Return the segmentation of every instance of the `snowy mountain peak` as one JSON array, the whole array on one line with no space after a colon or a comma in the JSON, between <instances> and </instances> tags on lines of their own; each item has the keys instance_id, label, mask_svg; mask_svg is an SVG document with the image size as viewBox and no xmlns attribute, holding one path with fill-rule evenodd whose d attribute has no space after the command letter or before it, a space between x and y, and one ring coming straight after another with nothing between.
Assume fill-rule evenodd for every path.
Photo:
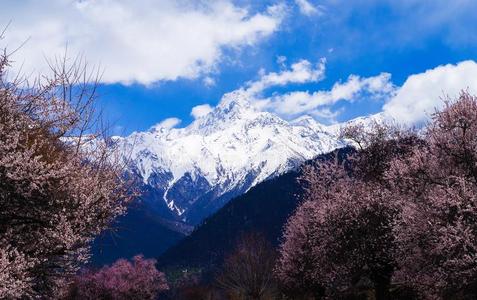
<instances>
[{"instance_id":1,"label":"snowy mountain peak","mask_svg":"<svg viewBox=\"0 0 477 300\"><path fill-rule=\"evenodd\" d=\"M247 94L242 91L236 91L224 95L219 104L208 114L194 121L187 129L203 135L208 135L216 133L216 132L226 130L231 127L236 126L244 125L244 122L249 122L257 119L261 116L268 115L268 113L258 111L250 101Z\"/></svg>"},{"instance_id":2,"label":"snowy mountain peak","mask_svg":"<svg viewBox=\"0 0 477 300\"><path fill-rule=\"evenodd\" d=\"M317 122L314 118L309 115L303 115L291 121L290 124L297 126L312 127L324 127L324 126Z\"/></svg>"},{"instance_id":3,"label":"snowy mountain peak","mask_svg":"<svg viewBox=\"0 0 477 300\"><path fill-rule=\"evenodd\" d=\"M223 96L220 102L215 109L224 113L229 113L233 111L256 111L249 99L247 93L241 90L237 90L226 94Z\"/></svg>"},{"instance_id":4,"label":"snowy mountain peak","mask_svg":"<svg viewBox=\"0 0 477 300\"><path fill-rule=\"evenodd\" d=\"M178 217L191 223L196 224L222 206L231 198L245 192L258 183L296 167L306 160L311 159L320 154L328 152L345 145L335 136L336 126L325 126L316 122L311 116L304 116L289 122L269 112L261 112L254 107L243 92L234 92L224 96L221 102L210 113L197 119L185 128L172 128L156 125L151 131L135 133L117 141L120 147L131 161L129 167L143 182L147 189L153 191L154 199L149 200L159 206L163 206Z\"/></svg>"}]
</instances>

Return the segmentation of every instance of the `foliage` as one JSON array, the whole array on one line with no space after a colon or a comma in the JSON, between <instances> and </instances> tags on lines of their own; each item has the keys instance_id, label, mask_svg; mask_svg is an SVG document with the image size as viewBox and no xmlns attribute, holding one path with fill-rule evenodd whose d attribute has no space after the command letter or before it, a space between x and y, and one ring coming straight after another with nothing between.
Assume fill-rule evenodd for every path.
<instances>
[{"instance_id":1,"label":"foliage","mask_svg":"<svg viewBox=\"0 0 477 300\"><path fill-rule=\"evenodd\" d=\"M273 270L275 262L275 253L269 242L260 235L251 233L243 236L238 243L234 252L226 258L221 273L217 278L217 282L220 287L227 292L230 299L256 300L275 299L277 292Z\"/></svg>"},{"instance_id":2,"label":"foliage","mask_svg":"<svg viewBox=\"0 0 477 300\"><path fill-rule=\"evenodd\" d=\"M365 288L373 290L375 299L391 299L391 290L413 296L412 288L424 299L467 299L476 295L477 279L477 204L477 99L464 91L454 103L448 102L444 109L435 113L425 133L420 137L410 132L405 132L380 125L376 126L369 132L364 132L362 127L347 128L344 132L345 136L354 140L360 151L350 157L346 164L326 162L309 167L302 178L307 190L307 199L297 210L286 225L276 272L281 282L289 289L310 289L318 292L321 286L329 298Z\"/></svg>"},{"instance_id":3,"label":"foliage","mask_svg":"<svg viewBox=\"0 0 477 300\"><path fill-rule=\"evenodd\" d=\"M276 272L284 291L288 294L305 298L312 297L318 298L322 296L324 289L321 281L317 280L316 273L317 258L312 251L317 245L316 232L315 219L313 216L317 213L312 202L307 201L302 204L285 226L284 241L280 249L280 255L277 264Z\"/></svg>"},{"instance_id":4,"label":"foliage","mask_svg":"<svg viewBox=\"0 0 477 300\"><path fill-rule=\"evenodd\" d=\"M70 299L92 299L116 299L114 300L137 299L145 300L152 299L156 299L158 293L166 290L169 288L164 274L158 271L155 266L156 261L152 259L145 259L140 255L133 257L132 263L124 259L120 259L110 266L106 266L95 272L90 270L83 273L77 276L71 290Z\"/></svg>"},{"instance_id":5,"label":"foliage","mask_svg":"<svg viewBox=\"0 0 477 300\"><path fill-rule=\"evenodd\" d=\"M187 237L158 258L160 268L167 271L169 279L169 269L184 269L185 265L189 271L193 266L201 269L206 278L208 273L213 273L221 266L225 256L233 251L236 245L237 239L246 232L259 232L271 243L274 248L278 246L282 233L282 228L288 218L300 203L303 190L296 177L301 175L302 169L289 172L260 183L248 191L229 202L215 214L210 217ZM340 157L346 156L352 149L347 147L328 154L319 155L315 160L326 161L334 158L335 153Z\"/></svg>"},{"instance_id":6,"label":"foliage","mask_svg":"<svg viewBox=\"0 0 477 300\"><path fill-rule=\"evenodd\" d=\"M122 166L115 162L113 149L101 141L97 112L95 108L95 84L89 84L92 79L77 60L68 68L66 61L58 61L52 64L52 77L43 77L32 84L7 72L9 65L8 57L5 53L0 59L0 298L42 297L51 298L60 296L69 279L89 257L89 242L107 227L113 219L124 211L125 205L133 196L128 183L122 176Z\"/></svg>"},{"instance_id":7,"label":"foliage","mask_svg":"<svg viewBox=\"0 0 477 300\"><path fill-rule=\"evenodd\" d=\"M417 287L426 298L432 299L451 298L457 295L476 295L477 261L477 118L477 98L463 92L456 103L448 102L445 108L433 115L433 121L425 132L426 145L415 149L413 155L403 160L394 161L388 173L389 181L393 183L393 190L399 195L404 208L402 216L394 229L399 246L398 258L400 270L395 274L396 281Z\"/></svg>"},{"instance_id":8,"label":"foliage","mask_svg":"<svg viewBox=\"0 0 477 300\"><path fill-rule=\"evenodd\" d=\"M182 272L182 277L175 281L170 290L166 295L166 299L183 300L205 300L224 299L223 293L214 285L206 281L202 273L187 270L187 271Z\"/></svg>"},{"instance_id":9,"label":"foliage","mask_svg":"<svg viewBox=\"0 0 477 300\"><path fill-rule=\"evenodd\" d=\"M384 171L392 158L407 154L415 140L412 136L401 133L393 128L375 124L370 132L364 135L361 127L347 128L344 134L362 148L360 152L352 153L345 162L330 161L308 166L300 179L307 188L306 200L286 225L277 273L283 284L290 289L307 291L310 296L319 297L324 291L327 296L336 296L350 290L365 286L376 290L376 299L387 299L390 282L395 266L393 256L395 245L391 226L399 213L398 206L387 188L379 188L385 185L383 178Z\"/></svg>"}]
</instances>

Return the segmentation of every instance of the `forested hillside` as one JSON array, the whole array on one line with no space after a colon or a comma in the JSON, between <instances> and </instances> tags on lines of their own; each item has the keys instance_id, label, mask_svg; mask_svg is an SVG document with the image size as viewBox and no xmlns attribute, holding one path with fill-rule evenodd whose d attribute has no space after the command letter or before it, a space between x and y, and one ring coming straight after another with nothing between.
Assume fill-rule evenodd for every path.
<instances>
[{"instance_id":1,"label":"forested hillside","mask_svg":"<svg viewBox=\"0 0 477 300\"><path fill-rule=\"evenodd\" d=\"M275 246L279 244L283 227L287 219L299 205L302 189L297 181L302 169L290 172L259 184L246 193L232 200L214 215L209 218L190 235L159 257L158 263L161 268L173 269L180 268L195 268L210 270L222 263L224 256L232 250L241 235L252 232L261 234ZM332 159L337 152L341 158L352 149L344 148L319 157L312 161Z\"/></svg>"}]
</instances>

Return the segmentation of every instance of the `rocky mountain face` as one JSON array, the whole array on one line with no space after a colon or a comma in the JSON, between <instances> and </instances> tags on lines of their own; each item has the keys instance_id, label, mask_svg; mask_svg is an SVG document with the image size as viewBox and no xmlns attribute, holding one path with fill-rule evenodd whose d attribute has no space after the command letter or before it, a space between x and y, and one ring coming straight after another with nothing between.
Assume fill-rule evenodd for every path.
<instances>
[{"instance_id":1,"label":"rocky mountain face","mask_svg":"<svg viewBox=\"0 0 477 300\"><path fill-rule=\"evenodd\" d=\"M337 125L325 126L315 121L312 117L304 116L292 121L287 121L271 113L258 110L251 104L243 93L234 92L224 96L220 103L208 114L195 120L186 128L168 128L157 125L145 132L136 132L126 137L114 138L130 169L141 181L145 192L144 201L160 215L167 219L181 222L191 225L196 225L223 206L233 197L243 194L258 183L284 173L297 167L305 161L338 148L342 147L346 144L337 138Z\"/></svg>"}]
</instances>

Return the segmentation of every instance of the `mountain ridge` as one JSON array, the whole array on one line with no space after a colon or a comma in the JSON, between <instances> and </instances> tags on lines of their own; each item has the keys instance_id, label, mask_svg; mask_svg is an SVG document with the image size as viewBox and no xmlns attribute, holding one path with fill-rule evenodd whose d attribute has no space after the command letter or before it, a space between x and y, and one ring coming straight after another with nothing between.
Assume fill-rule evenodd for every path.
<instances>
[{"instance_id":1,"label":"mountain ridge","mask_svg":"<svg viewBox=\"0 0 477 300\"><path fill-rule=\"evenodd\" d=\"M251 102L246 93L237 91L224 95L221 101L211 112L197 119L184 128L167 128L159 124L144 132L136 132L126 137L116 137L115 140L121 152L130 159L128 163L129 170L139 178L144 188L156 190L155 196L145 199L154 207L167 207L173 214L175 219L192 225L196 225L223 206L228 200L245 192L257 184L298 167L302 162L346 145L337 135L338 125L328 126L319 123L310 116L303 116L291 121L287 121L272 113L259 110Z\"/></svg>"}]
</instances>

